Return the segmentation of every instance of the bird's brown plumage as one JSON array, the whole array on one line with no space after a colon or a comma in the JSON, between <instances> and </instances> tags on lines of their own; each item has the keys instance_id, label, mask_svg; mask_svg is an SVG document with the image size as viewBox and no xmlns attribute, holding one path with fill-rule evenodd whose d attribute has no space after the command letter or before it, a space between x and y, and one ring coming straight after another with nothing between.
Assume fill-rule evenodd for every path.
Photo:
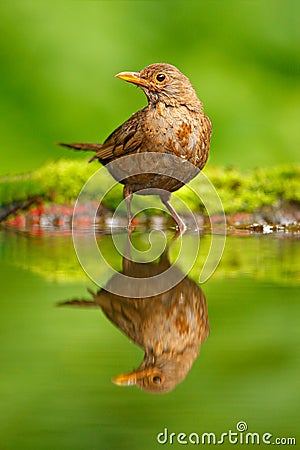
<instances>
[{"instance_id":1,"label":"bird's brown plumage","mask_svg":"<svg viewBox=\"0 0 300 450\"><path fill-rule=\"evenodd\" d=\"M121 281L117 274L109 281L105 289L100 290L96 293L91 292L94 301L74 299L59 304L80 307L100 307L109 320L117 326L132 341L142 348L145 353L143 360L139 368L131 372L117 376L113 380L116 384L125 386L136 385L149 392L159 394L171 391L179 383L185 379L199 353L199 348L209 335L209 325L207 305L205 295L198 285L187 277L182 277L182 273L178 268L174 267L176 278L181 280L178 284L166 291L148 298L143 298L143 294L148 293L147 278L151 284L154 277L164 272L171 266L166 252L157 263L136 263L124 258L123 263L123 273L129 277L135 277L144 279L144 289L142 284L139 292L141 298L133 298L125 297L111 293ZM125 279L122 283L129 283Z\"/></svg>"},{"instance_id":2,"label":"bird's brown plumage","mask_svg":"<svg viewBox=\"0 0 300 450\"><path fill-rule=\"evenodd\" d=\"M188 78L172 65L161 63L149 65L140 72L122 72L116 75L119 78L139 86L146 94L149 104L133 115L110 135L103 144L90 143L82 143L60 144L79 150L90 150L96 152L90 161L97 159L104 165L120 159L120 167L126 171L126 161L119 158L123 156L149 152L174 155L181 159L183 164L187 160L200 170L205 166L209 152L212 127L210 120L203 112L202 105ZM141 169L141 174L129 177L120 181L125 185L124 196L129 198L128 207L130 202L131 194L146 189L161 189L172 193L183 185L170 169L170 177L159 175L160 158L153 158L153 164L146 163ZM174 215L169 200L170 195L164 193L161 197L181 229L184 227L178 216ZM192 173L190 179L196 175ZM154 176L149 174L158 174Z\"/></svg>"}]
</instances>

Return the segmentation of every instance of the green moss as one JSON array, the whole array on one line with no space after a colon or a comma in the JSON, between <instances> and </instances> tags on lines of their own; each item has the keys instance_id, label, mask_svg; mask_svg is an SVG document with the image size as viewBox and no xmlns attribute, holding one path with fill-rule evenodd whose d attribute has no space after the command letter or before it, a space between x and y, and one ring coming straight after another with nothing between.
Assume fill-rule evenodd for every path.
<instances>
[{"instance_id":1,"label":"green moss","mask_svg":"<svg viewBox=\"0 0 300 450\"><path fill-rule=\"evenodd\" d=\"M221 199L226 213L239 212L249 212L266 205L277 206L283 201L295 202L300 203L300 165L286 165L267 168L260 168L247 172L241 172L234 168L225 168L209 166L203 171L214 185ZM5 205L15 201L22 200L37 196L42 197L45 201L63 204L74 202L86 182L100 167L96 164L87 164L83 161L60 160L46 165L32 173L11 177L7 177L0 180L0 205ZM194 211L203 211L203 205L200 204L199 200L186 185L175 193ZM118 184L106 195L104 204L114 211L122 197L122 187ZM103 175L103 193L109 184L108 178ZM147 197L141 197L138 201L147 204Z\"/></svg>"},{"instance_id":2,"label":"green moss","mask_svg":"<svg viewBox=\"0 0 300 450\"><path fill-rule=\"evenodd\" d=\"M251 212L258 208L266 205L277 206L283 201L300 202L300 165L284 165L267 168L261 168L246 172L238 172L235 168L224 169L209 167L205 170L205 173L215 186L224 206L225 212L229 213L238 211Z\"/></svg>"}]
</instances>

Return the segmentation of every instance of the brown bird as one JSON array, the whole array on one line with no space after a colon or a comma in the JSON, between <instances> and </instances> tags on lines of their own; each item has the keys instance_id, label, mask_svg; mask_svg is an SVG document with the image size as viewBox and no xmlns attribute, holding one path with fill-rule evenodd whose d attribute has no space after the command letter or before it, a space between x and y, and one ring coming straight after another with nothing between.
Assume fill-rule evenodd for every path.
<instances>
[{"instance_id":1,"label":"brown bird","mask_svg":"<svg viewBox=\"0 0 300 450\"><path fill-rule=\"evenodd\" d=\"M74 299L60 303L59 306L94 307L100 307L109 320L115 324L129 339L145 350L145 355L139 368L131 372L117 376L112 380L115 384L123 386L136 385L149 392L160 394L171 390L186 377L199 353L199 348L209 335L209 326L207 306L204 293L197 284L187 277L183 277L181 271L173 266L175 278L182 279L178 284L166 291L148 298L143 298L143 291L148 292L147 280L145 280L145 289L140 288L140 298L124 297L110 293L121 281L117 274L109 281L105 289L100 290L96 293L90 292L94 301ZM171 266L165 252L158 263L138 263L123 259L123 272L126 276L149 279L150 284L155 276L166 271ZM128 280L122 282L128 284ZM128 287L124 285L124 290Z\"/></svg>"},{"instance_id":2,"label":"brown bird","mask_svg":"<svg viewBox=\"0 0 300 450\"><path fill-rule=\"evenodd\" d=\"M60 143L58 144L78 150L94 151L95 155L89 161L97 160L104 165L120 159L118 166L126 176L122 180L114 175L119 171L113 168L110 172L124 185L124 197L126 201L129 227L131 223L130 203L133 193L144 195L149 194L158 194L177 224L182 233L186 228L184 223L169 202L171 193L196 176L204 166L208 157L212 127L210 120L203 112L202 104L188 78L172 65L161 63L157 63L148 66L139 72L119 72L116 77L136 85L142 89L146 95L148 101L148 105L133 115L110 135L103 144L93 143ZM147 159L143 167L139 164L140 175L130 176L133 161L122 160L122 156L139 154L146 152L153 152L158 156ZM179 166L171 162L166 175L158 174L163 161L158 157L162 155L176 155L180 160ZM182 169L187 160L199 170L190 170L185 175L182 183Z\"/></svg>"}]
</instances>

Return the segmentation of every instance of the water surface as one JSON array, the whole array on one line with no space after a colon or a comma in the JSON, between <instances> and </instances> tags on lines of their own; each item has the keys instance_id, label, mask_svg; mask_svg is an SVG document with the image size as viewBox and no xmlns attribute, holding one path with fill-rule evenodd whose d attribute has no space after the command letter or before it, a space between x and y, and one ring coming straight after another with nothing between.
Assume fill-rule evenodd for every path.
<instances>
[{"instance_id":1,"label":"water surface","mask_svg":"<svg viewBox=\"0 0 300 450\"><path fill-rule=\"evenodd\" d=\"M1 278L2 283L0 326L1 339L0 412L1 448L12 450L19 449L149 449L162 447L157 441L157 435L167 429L167 433L196 433L213 432L218 436L229 429L236 431L236 422L245 421L250 432L270 433L275 437L299 437L300 372L299 291L299 240L286 235L269 235L227 236L226 249L219 267L210 279L201 286L207 302L211 335L201 344L201 350L186 378L167 394L155 395L134 387L121 387L111 383L113 377L138 367L143 359L144 351L117 329L99 308L57 308L57 302L72 300L92 300L88 288L97 293L99 289L86 275L77 261L70 233L16 233L2 230L0 234ZM110 234L97 237L115 269L121 271L123 261L121 256L114 252ZM198 260L189 275L192 283L197 284L199 272ZM189 246L196 245L196 237L188 235L184 238ZM143 246L147 239L142 233L133 238ZM203 247L210 236L202 236ZM182 448L181 444L175 442L171 448ZM83 232L82 239L88 239Z\"/></svg>"}]
</instances>

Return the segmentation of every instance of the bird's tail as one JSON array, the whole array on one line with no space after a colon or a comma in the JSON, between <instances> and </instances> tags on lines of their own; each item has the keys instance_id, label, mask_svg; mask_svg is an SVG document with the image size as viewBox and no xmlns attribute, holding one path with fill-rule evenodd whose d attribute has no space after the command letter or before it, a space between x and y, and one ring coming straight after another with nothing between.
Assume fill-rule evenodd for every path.
<instances>
[{"instance_id":1,"label":"bird's tail","mask_svg":"<svg viewBox=\"0 0 300 450\"><path fill-rule=\"evenodd\" d=\"M93 143L65 143L59 142L56 144L62 146L67 147L73 149L77 151L93 151L97 153L103 146L103 144ZM89 162L91 162L99 157L96 156L98 155L95 155L89 159Z\"/></svg>"},{"instance_id":2,"label":"bird's tail","mask_svg":"<svg viewBox=\"0 0 300 450\"><path fill-rule=\"evenodd\" d=\"M102 144L94 143L66 143L58 142L57 145L58 145L74 149L76 150L91 151L97 152L98 151L102 148Z\"/></svg>"}]
</instances>

